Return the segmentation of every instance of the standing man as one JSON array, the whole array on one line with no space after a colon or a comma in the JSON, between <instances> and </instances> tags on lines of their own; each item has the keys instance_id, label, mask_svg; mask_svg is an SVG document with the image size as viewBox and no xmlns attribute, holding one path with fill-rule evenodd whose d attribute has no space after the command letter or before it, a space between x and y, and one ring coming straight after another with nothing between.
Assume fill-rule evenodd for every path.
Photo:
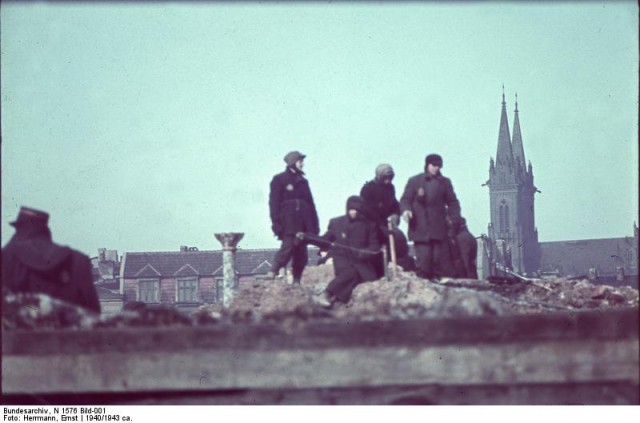
<instances>
[{"instance_id":1,"label":"standing man","mask_svg":"<svg viewBox=\"0 0 640 423\"><path fill-rule=\"evenodd\" d=\"M448 217L447 222L449 226L449 241L451 257L455 272L452 276L456 278L478 279L476 263L477 261L477 243L476 239L470 232L466 224L466 220L462 218L459 226L455 228Z\"/></svg>"},{"instance_id":2,"label":"standing man","mask_svg":"<svg viewBox=\"0 0 640 423\"><path fill-rule=\"evenodd\" d=\"M375 223L379 227L386 228L389 217L396 226L400 212L400 205L396 197L395 188L392 182L395 175L392 166L385 163L377 166L375 170L375 176L374 180L367 182L361 190L360 195L364 203L364 207L363 212L367 218Z\"/></svg>"},{"instance_id":3,"label":"standing man","mask_svg":"<svg viewBox=\"0 0 640 423\"><path fill-rule=\"evenodd\" d=\"M451 181L440 173L443 163L442 157L436 154L431 154L426 157L425 172L411 177L408 181L400 201L402 216L409 226L409 239L414 241L416 256L417 275L424 278L437 278L452 275L454 272L448 246L447 214L455 227L459 227L461 221L460 208L459 202L455 194Z\"/></svg>"},{"instance_id":4,"label":"standing man","mask_svg":"<svg viewBox=\"0 0 640 423\"><path fill-rule=\"evenodd\" d=\"M270 278L275 278L279 272L291 259L292 265L293 283L300 284L302 274L308 260L307 245L299 240L294 236L299 232L308 232L315 235L319 234L319 225L317 213L308 182L304 176L303 167L305 155L297 151L291 151L284 158L286 165L285 171L273 177L270 186L269 206L273 232L282 242L279 250L275 256L272 269L266 276Z\"/></svg>"},{"instance_id":5,"label":"standing man","mask_svg":"<svg viewBox=\"0 0 640 423\"><path fill-rule=\"evenodd\" d=\"M376 225L378 233L378 239L381 245L385 245L387 250L387 257L391 257L389 235L393 236L397 263L405 270L414 270L412 258L408 255L409 249L406 238L398 227L400 211L400 205L396 197L395 187L392 182L395 175L391 164L382 163L375 168L375 178L364 185L360 193L363 203L362 215ZM381 256L373 256L372 261L378 278L384 276L385 272L383 260Z\"/></svg>"},{"instance_id":6,"label":"standing man","mask_svg":"<svg viewBox=\"0 0 640 423\"><path fill-rule=\"evenodd\" d=\"M329 308L336 302L348 303L355 288L358 284L377 279L375 271L371 262L371 256L380 251L380 245L374 224L362 217L361 212L363 206L361 196L352 196L347 199L346 214L330 220L327 232L322 237L322 242L318 244L322 248L324 243L329 243L334 265L335 278L330 282L325 291L313 299L320 305Z\"/></svg>"},{"instance_id":7,"label":"standing man","mask_svg":"<svg viewBox=\"0 0 640 423\"><path fill-rule=\"evenodd\" d=\"M41 293L86 309L95 313L100 313L100 305L93 282L91 264L88 256L64 246L60 246L52 242L52 238L48 223L49 215L41 211L25 207L21 207L18 217L11 225L15 227L16 233L2 250L2 284L10 293Z\"/></svg>"}]
</instances>

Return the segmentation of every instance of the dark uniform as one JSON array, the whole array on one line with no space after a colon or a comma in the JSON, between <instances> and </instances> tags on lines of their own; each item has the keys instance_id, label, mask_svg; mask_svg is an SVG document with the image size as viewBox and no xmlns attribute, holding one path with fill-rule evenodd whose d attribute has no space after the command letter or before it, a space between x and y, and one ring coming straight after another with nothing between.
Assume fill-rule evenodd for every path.
<instances>
[{"instance_id":1,"label":"dark uniform","mask_svg":"<svg viewBox=\"0 0 640 423\"><path fill-rule=\"evenodd\" d=\"M388 221L391 217L393 226L397 226L401 206L396 198L395 188L392 182L395 175L392 167L388 164L379 164L375 171L375 179L366 183L362 188L360 194L363 201L363 207L362 212L363 216L376 225L379 242L387 247L387 257L391 258L389 235L393 234L397 263L406 270L414 270L413 258L408 255L409 250L406 238L402 232L396 227L392 230L388 230ZM384 276L384 263L380 254L372 258L372 263L378 278Z\"/></svg>"},{"instance_id":2,"label":"dark uniform","mask_svg":"<svg viewBox=\"0 0 640 423\"><path fill-rule=\"evenodd\" d=\"M48 225L49 214L22 206L17 221L11 223L16 229L16 233L2 250L2 282L5 289L13 293L41 293L84 308L100 314L100 304L93 284L91 262L87 255L63 246L53 243Z\"/></svg>"},{"instance_id":3,"label":"dark uniform","mask_svg":"<svg viewBox=\"0 0 640 423\"><path fill-rule=\"evenodd\" d=\"M295 151L284 156L287 167L285 171L273 177L270 186L269 206L273 232L282 242L279 250L275 256L272 269L273 275L277 275L280 269L286 266L288 262L292 260L292 271L294 282L299 283L304 269L308 261L307 245L294 237L299 232L306 232L319 235L319 225L317 213L308 182L303 173L296 165L298 161L304 159L304 155Z\"/></svg>"},{"instance_id":4,"label":"dark uniform","mask_svg":"<svg viewBox=\"0 0 640 423\"><path fill-rule=\"evenodd\" d=\"M370 222L359 215L354 218L349 216L349 209L362 210L362 199L357 196L352 196L347 201L347 214L330 220L327 232L321 237L327 242L334 243L330 250L332 255L335 274L335 278L328 285L325 294L330 303L337 301L348 303L355 288L358 284L368 281L376 280L377 276L370 259L372 254L379 251L380 247L375 226Z\"/></svg>"},{"instance_id":5,"label":"dark uniform","mask_svg":"<svg viewBox=\"0 0 640 423\"><path fill-rule=\"evenodd\" d=\"M375 179L366 183L362 188L360 194L364 206L362 212L366 217L378 226L385 228L387 227L387 219L394 215L398 216L400 213L400 205L396 198L395 188L391 181L393 180L394 174L392 167L387 164L381 164L376 169L376 175Z\"/></svg>"},{"instance_id":6,"label":"dark uniform","mask_svg":"<svg viewBox=\"0 0 640 423\"><path fill-rule=\"evenodd\" d=\"M477 261L477 242L475 237L471 234L466 225L466 221L462 217L460 225L455 229L452 224L449 230L449 237L450 249L454 270L453 277L459 278L478 279L476 263Z\"/></svg>"},{"instance_id":7,"label":"dark uniform","mask_svg":"<svg viewBox=\"0 0 640 423\"><path fill-rule=\"evenodd\" d=\"M411 212L412 216L409 222L409 239L413 241L415 246L417 274L422 277L428 278L448 276L454 274L448 244L448 231L446 219L448 214L454 225L460 225L460 206L450 180L442 175L439 171L434 175L428 172L429 164L442 166L442 158L437 155L428 155L426 162L425 172L411 177L408 181L400 201L402 212Z\"/></svg>"}]
</instances>

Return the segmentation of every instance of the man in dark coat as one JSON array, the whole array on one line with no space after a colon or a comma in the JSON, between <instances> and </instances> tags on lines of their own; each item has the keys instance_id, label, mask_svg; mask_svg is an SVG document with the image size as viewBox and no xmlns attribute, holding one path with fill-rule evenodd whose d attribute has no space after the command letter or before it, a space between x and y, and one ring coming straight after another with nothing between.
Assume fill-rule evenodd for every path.
<instances>
[{"instance_id":1,"label":"man in dark coat","mask_svg":"<svg viewBox=\"0 0 640 423\"><path fill-rule=\"evenodd\" d=\"M392 182L395 175L392 167L388 164L381 164L376 167L374 180L368 181L361 190L360 195L363 201L364 205L362 212L366 217L380 227L386 228L389 217L397 224L400 211L400 205L396 198L395 188Z\"/></svg>"},{"instance_id":2,"label":"man in dark coat","mask_svg":"<svg viewBox=\"0 0 640 423\"><path fill-rule=\"evenodd\" d=\"M470 232L467 227L465 218L461 218L460 225L455 228L448 218L449 230L449 239L450 251L454 268L454 274L450 276L458 278L478 279L476 263L477 261L477 243L476 239Z\"/></svg>"},{"instance_id":3,"label":"man in dark coat","mask_svg":"<svg viewBox=\"0 0 640 423\"><path fill-rule=\"evenodd\" d=\"M287 166L284 172L274 176L270 185L269 207L273 233L282 241L281 246L274 258L274 263L271 270L267 276L273 278L278 275L280 269L284 268L291 259L292 267L293 282L299 285L304 268L308 261L307 245L299 240L294 236L299 232L306 232L319 235L319 225L317 213L313 198L307 181L302 170L305 155L297 151L292 151L285 156L284 160Z\"/></svg>"},{"instance_id":4,"label":"man in dark coat","mask_svg":"<svg viewBox=\"0 0 640 423\"><path fill-rule=\"evenodd\" d=\"M416 256L417 275L424 278L435 278L452 275L453 271L447 240L447 215L449 215L454 225L459 225L461 219L459 202L455 194L451 181L440 173L443 161L440 155L431 154L426 157L425 172L411 177L408 181L400 201L403 219L408 222L409 229L408 233L409 239L414 241Z\"/></svg>"},{"instance_id":5,"label":"man in dark coat","mask_svg":"<svg viewBox=\"0 0 640 423\"><path fill-rule=\"evenodd\" d=\"M391 165L384 163L377 166L375 170L375 178L364 185L360 194L363 201L362 215L376 225L379 242L387 247L387 257L391 258L389 235L393 235L397 263L406 270L414 270L413 258L408 255L409 250L406 238L397 226L399 221L400 205L396 197L395 188L392 182L395 175ZM381 255L372 257L372 263L378 278L384 276L384 264ZM390 222L393 229L389 229Z\"/></svg>"},{"instance_id":6,"label":"man in dark coat","mask_svg":"<svg viewBox=\"0 0 640 423\"><path fill-rule=\"evenodd\" d=\"M347 211L345 215L331 219L327 231L322 237L323 241L331 244L330 253L332 254L335 276L321 295L316 297L316 302L325 307L330 307L337 301L344 303L348 303L356 286L361 283L377 279L375 271L372 266L370 258L381 249L375 226L361 216L362 200L359 196L351 196L347 201ZM320 243L321 249L324 244Z\"/></svg>"},{"instance_id":7,"label":"man in dark coat","mask_svg":"<svg viewBox=\"0 0 640 423\"><path fill-rule=\"evenodd\" d=\"M84 308L96 313L100 313L100 305L93 282L90 258L80 252L53 243L48 223L49 215L44 212L22 206L16 221L9 223L16 228L16 233L2 250L2 284L9 293L41 293Z\"/></svg>"}]
</instances>

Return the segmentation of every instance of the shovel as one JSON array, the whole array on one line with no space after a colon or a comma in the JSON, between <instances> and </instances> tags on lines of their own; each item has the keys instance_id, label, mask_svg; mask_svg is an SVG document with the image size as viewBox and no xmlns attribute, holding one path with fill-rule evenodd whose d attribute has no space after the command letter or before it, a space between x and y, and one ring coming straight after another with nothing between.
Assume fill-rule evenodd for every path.
<instances>
[{"instance_id":1,"label":"shovel","mask_svg":"<svg viewBox=\"0 0 640 423\"><path fill-rule=\"evenodd\" d=\"M388 220L389 238L389 246L392 264L392 279L395 279L397 276L397 261L395 245L395 239L393 235L393 231L394 227L392 222Z\"/></svg>"}]
</instances>

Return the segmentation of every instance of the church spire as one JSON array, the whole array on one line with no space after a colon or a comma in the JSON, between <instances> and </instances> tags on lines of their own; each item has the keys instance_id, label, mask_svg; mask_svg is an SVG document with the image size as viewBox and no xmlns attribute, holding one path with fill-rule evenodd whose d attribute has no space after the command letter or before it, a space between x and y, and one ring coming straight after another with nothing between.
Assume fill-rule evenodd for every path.
<instances>
[{"instance_id":1,"label":"church spire","mask_svg":"<svg viewBox=\"0 0 640 423\"><path fill-rule=\"evenodd\" d=\"M496 166L503 166L512 163L513 158L508 120L507 116L504 90L504 86L503 84L502 105L502 111L500 125L496 158Z\"/></svg>"},{"instance_id":2,"label":"church spire","mask_svg":"<svg viewBox=\"0 0 640 423\"><path fill-rule=\"evenodd\" d=\"M512 142L513 158L516 166L520 166L524 172L526 164L523 145L520 127L518 106L517 99L517 93L516 95L514 125Z\"/></svg>"}]
</instances>

